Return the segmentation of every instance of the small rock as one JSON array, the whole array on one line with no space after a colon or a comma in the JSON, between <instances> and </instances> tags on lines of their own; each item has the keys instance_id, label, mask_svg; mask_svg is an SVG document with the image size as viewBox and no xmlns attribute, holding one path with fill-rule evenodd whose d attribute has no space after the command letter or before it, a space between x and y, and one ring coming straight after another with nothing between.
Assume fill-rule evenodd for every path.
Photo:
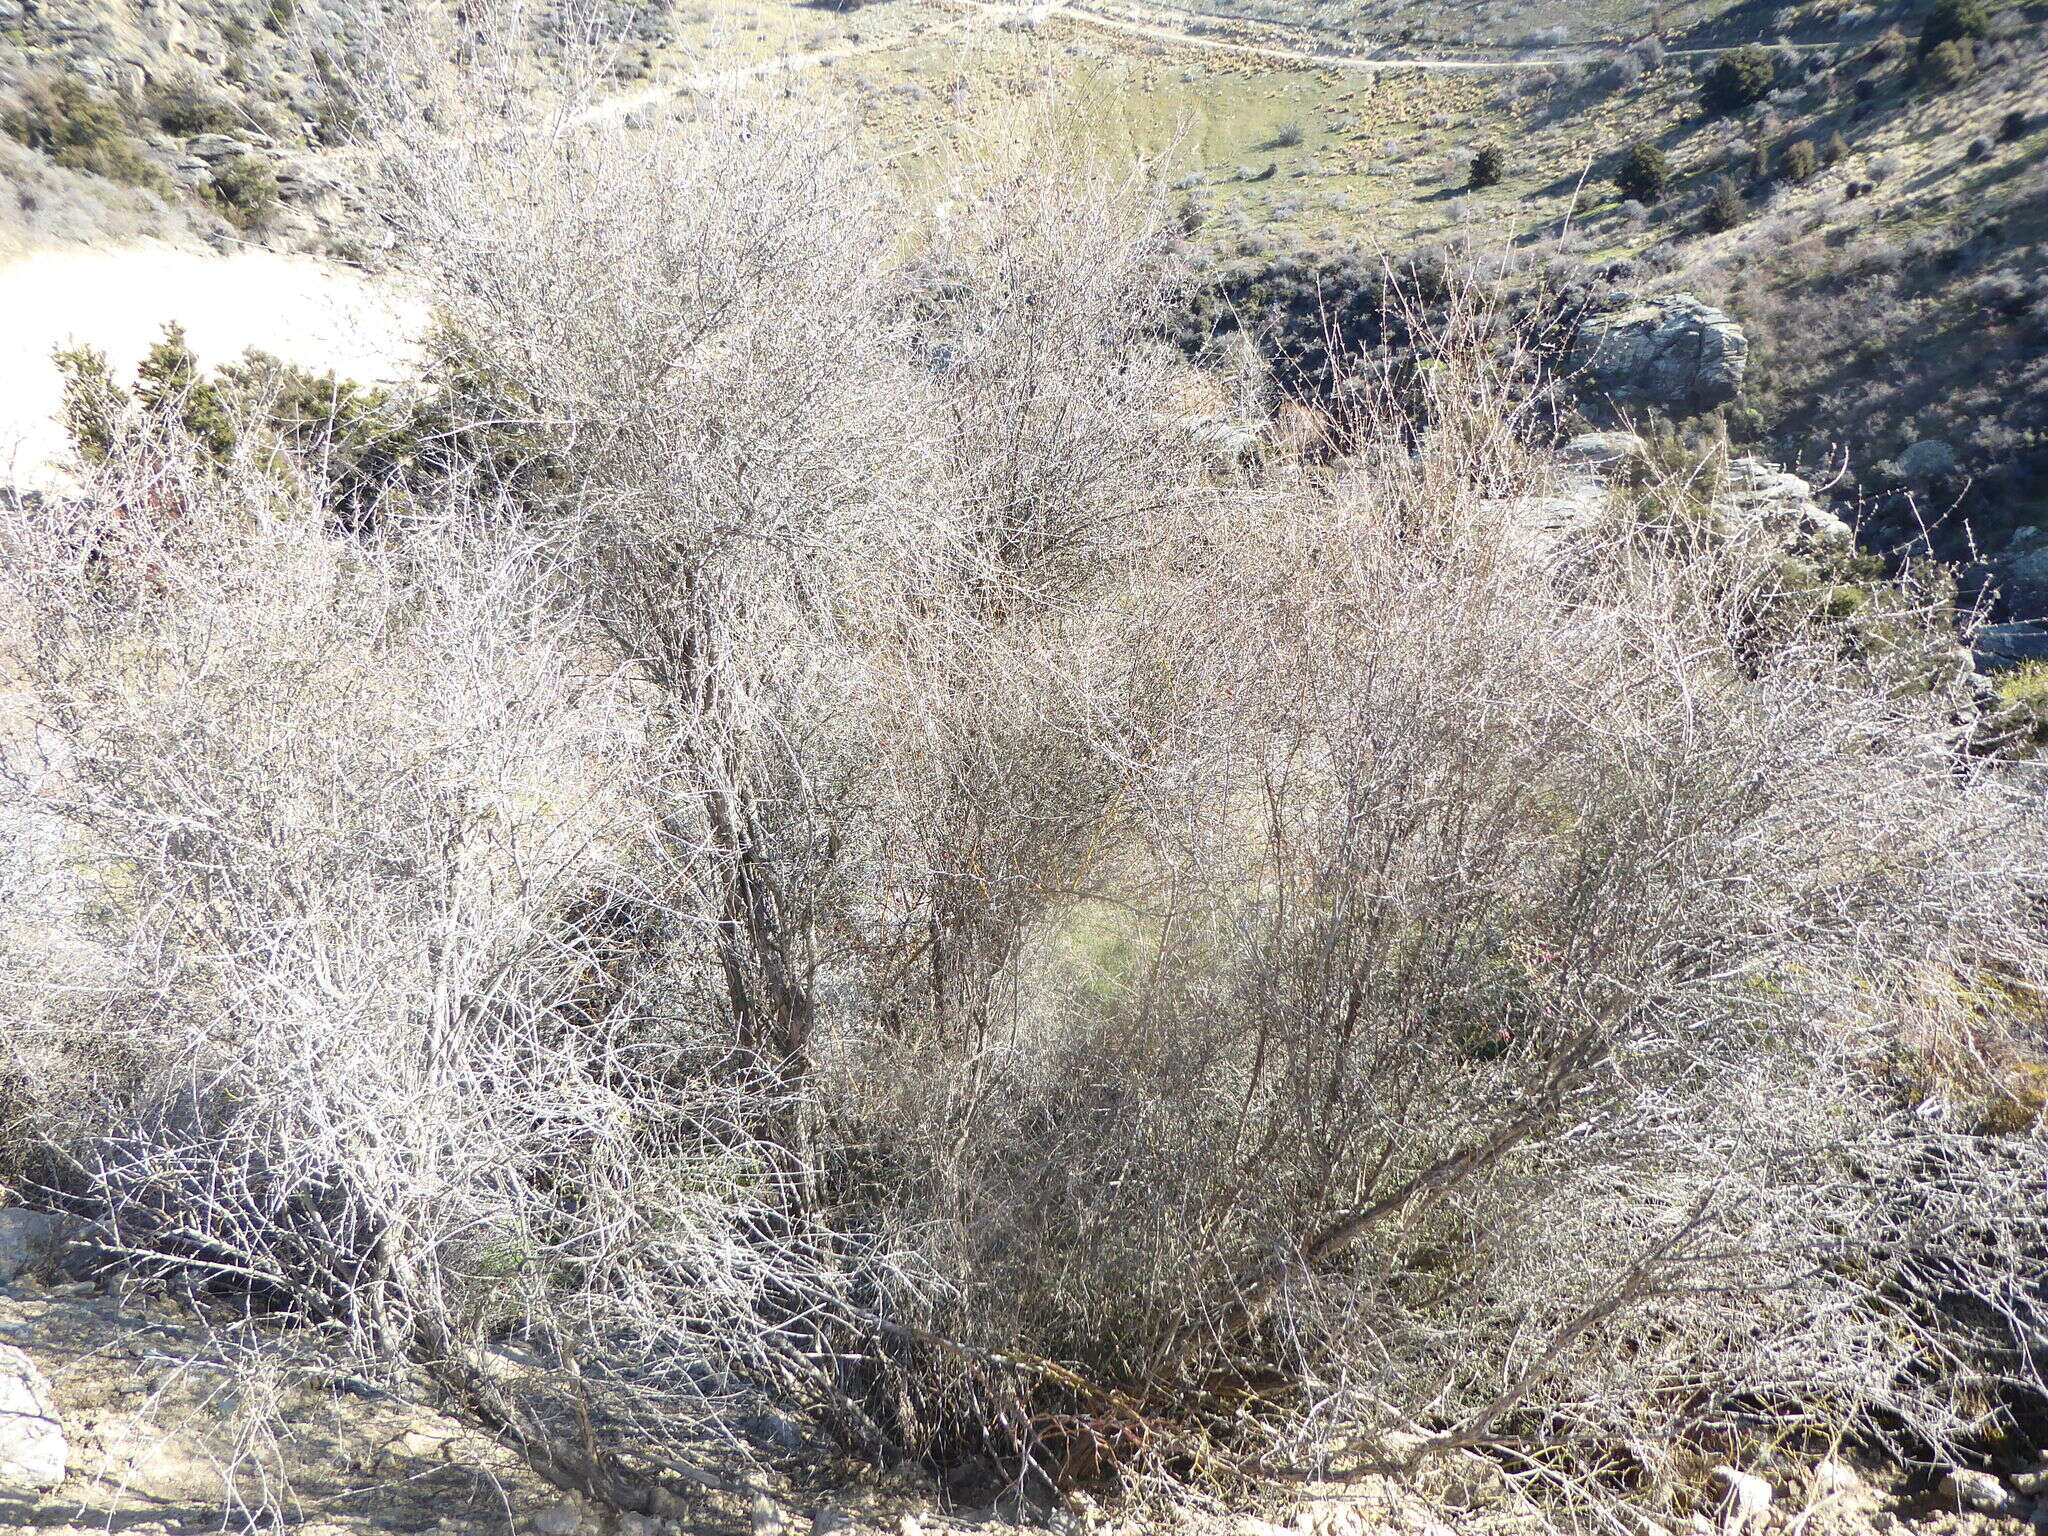
<instances>
[{"instance_id":1,"label":"small rock","mask_svg":"<svg viewBox=\"0 0 2048 1536\"><path fill-rule=\"evenodd\" d=\"M660 1521L653 1517L630 1512L617 1515L614 1524L614 1536L660 1536Z\"/></svg>"},{"instance_id":2,"label":"small rock","mask_svg":"<svg viewBox=\"0 0 2048 1536\"><path fill-rule=\"evenodd\" d=\"M923 1528L914 1516L905 1513L898 1522L898 1536L924 1536Z\"/></svg>"},{"instance_id":3,"label":"small rock","mask_svg":"<svg viewBox=\"0 0 2048 1536\"><path fill-rule=\"evenodd\" d=\"M51 1403L49 1384L37 1366L18 1348L0 1345L0 1487L47 1489L56 1487L64 1480L68 1462L68 1447L60 1420Z\"/></svg>"},{"instance_id":4,"label":"small rock","mask_svg":"<svg viewBox=\"0 0 2048 1536\"><path fill-rule=\"evenodd\" d=\"M2035 1469L2014 1474L2007 1481L2014 1491L2024 1496L2035 1497L2048 1493L2048 1469Z\"/></svg>"},{"instance_id":5,"label":"small rock","mask_svg":"<svg viewBox=\"0 0 2048 1536\"><path fill-rule=\"evenodd\" d=\"M1761 1530L1767 1521L1774 1494L1771 1485L1763 1479L1725 1465L1714 1468L1714 1475L1722 1481L1727 1491L1724 1503L1722 1523L1722 1536L1741 1536L1744 1531Z\"/></svg>"},{"instance_id":6,"label":"small rock","mask_svg":"<svg viewBox=\"0 0 2048 1536\"><path fill-rule=\"evenodd\" d=\"M818 1510L814 1515L810 1525L811 1536L834 1536L851 1528L853 1521L844 1513L829 1506Z\"/></svg>"},{"instance_id":7,"label":"small rock","mask_svg":"<svg viewBox=\"0 0 2048 1536\"><path fill-rule=\"evenodd\" d=\"M581 1504L574 1500L563 1500L537 1512L529 1520L529 1529L536 1536L578 1536L584 1525L585 1517Z\"/></svg>"},{"instance_id":8,"label":"small rock","mask_svg":"<svg viewBox=\"0 0 2048 1536\"><path fill-rule=\"evenodd\" d=\"M753 1536L784 1536L787 1527L784 1514L774 1500L764 1492L756 1490L750 1499L749 1508Z\"/></svg>"},{"instance_id":9,"label":"small rock","mask_svg":"<svg viewBox=\"0 0 2048 1536\"><path fill-rule=\"evenodd\" d=\"M1627 432L1591 432L1578 435L1565 444L1561 452L1566 461L1593 468L1603 468L1629 464L1646 460L1649 453L1648 445L1638 434Z\"/></svg>"},{"instance_id":10,"label":"small rock","mask_svg":"<svg viewBox=\"0 0 2048 1536\"><path fill-rule=\"evenodd\" d=\"M2015 1503L2011 1494L1996 1477L1988 1473L1966 1469L1952 1469L1942 1479L1937 1491L1938 1497L1954 1507L1995 1515L2013 1512Z\"/></svg>"},{"instance_id":11,"label":"small rock","mask_svg":"<svg viewBox=\"0 0 2048 1536\"><path fill-rule=\"evenodd\" d=\"M685 1511L686 1507L681 1497L671 1489L656 1487L650 1491L650 1513L657 1521L674 1524Z\"/></svg>"},{"instance_id":12,"label":"small rock","mask_svg":"<svg viewBox=\"0 0 2048 1536\"><path fill-rule=\"evenodd\" d=\"M1813 1500L1854 1498L1870 1491L1866 1481L1854 1467L1836 1457L1826 1457L1816 1464L1810 1477L1810 1493Z\"/></svg>"}]
</instances>

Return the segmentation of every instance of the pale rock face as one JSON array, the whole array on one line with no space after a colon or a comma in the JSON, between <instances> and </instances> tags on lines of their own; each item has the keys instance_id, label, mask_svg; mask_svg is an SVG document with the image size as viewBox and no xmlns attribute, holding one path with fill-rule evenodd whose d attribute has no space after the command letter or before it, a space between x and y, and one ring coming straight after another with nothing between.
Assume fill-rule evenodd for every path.
<instances>
[{"instance_id":1,"label":"pale rock face","mask_svg":"<svg viewBox=\"0 0 2048 1536\"><path fill-rule=\"evenodd\" d=\"M1589 391L1618 403L1652 404L1679 411L1699 411L1734 400L1741 393L1749 346L1742 328L1727 313L1691 295L1680 294L1586 320L1566 359Z\"/></svg>"},{"instance_id":2,"label":"pale rock face","mask_svg":"<svg viewBox=\"0 0 2048 1536\"><path fill-rule=\"evenodd\" d=\"M68 1468L68 1448L62 1427L51 1401L48 1381L28 1356L14 1346L0 1345L0 1487L50 1489L62 1484Z\"/></svg>"}]
</instances>

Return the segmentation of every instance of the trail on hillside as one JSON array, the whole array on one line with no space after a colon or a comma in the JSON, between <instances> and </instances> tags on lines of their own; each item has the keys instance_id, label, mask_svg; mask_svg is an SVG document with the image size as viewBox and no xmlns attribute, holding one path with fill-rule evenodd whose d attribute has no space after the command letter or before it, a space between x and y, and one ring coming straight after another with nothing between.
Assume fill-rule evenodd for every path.
<instances>
[{"instance_id":1,"label":"trail on hillside","mask_svg":"<svg viewBox=\"0 0 2048 1536\"><path fill-rule=\"evenodd\" d=\"M1382 72L1394 70L1418 70L1436 72L1499 72L1549 68L1560 64L1585 62L1592 56L1579 49L1547 49L1539 54L1509 59L1386 57L1327 52L1216 36L1187 30L1196 18L1158 7L1124 4L1113 11L1066 2L1030 8L1036 14L1061 16L1093 26L1178 45L1352 72Z\"/></svg>"},{"instance_id":2,"label":"trail on hillside","mask_svg":"<svg viewBox=\"0 0 2048 1536\"><path fill-rule=\"evenodd\" d=\"M1244 24L1233 18L1211 18L1197 12L1135 0L1093 0L1060 0L1034 5L1000 4L990 0L947 0L997 17L1058 17L1151 40L1342 71L1371 73L1400 70L1443 72L1509 72L1549 69L1562 65L1598 62L1600 50L1561 45L1515 49L1512 57L1433 57L1335 52L1193 31L1196 25ZM1669 48L1667 56L1678 58L1711 58L1741 45ZM1771 46L1807 50L1835 46L1830 43L1778 43ZM1263 27L1295 26L1312 31L1305 24L1262 22Z\"/></svg>"},{"instance_id":3,"label":"trail on hillside","mask_svg":"<svg viewBox=\"0 0 2048 1536\"><path fill-rule=\"evenodd\" d=\"M745 65L721 70L702 71L589 104L571 115L570 121L578 125L612 121L666 101L682 93L732 89L780 74L794 74L852 59L927 44L935 38L968 29L977 18L971 13L941 28L844 44L838 47L777 55ZM1025 12L1026 8L973 7L990 22Z\"/></svg>"}]
</instances>

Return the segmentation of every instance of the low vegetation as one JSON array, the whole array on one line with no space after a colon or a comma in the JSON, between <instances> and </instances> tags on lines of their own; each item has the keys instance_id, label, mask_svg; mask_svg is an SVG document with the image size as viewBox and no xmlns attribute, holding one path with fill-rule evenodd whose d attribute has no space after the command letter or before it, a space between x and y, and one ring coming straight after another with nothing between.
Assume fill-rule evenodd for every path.
<instances>
[{"instance_id":1,"label":"low vegetation","mask_svg":"<svg viewBox=\"0 0 2048 1536\"><path fill-rule=\"evenodd\" d=\"M1641 203L1653 203L1659 200L1671 184L1674 174L1668 158L1660 147L1649 143L1637 143L1624 153L1614 178L1616 188L1621 195Z\"/></svg>"},{"instance_id":2,"label":"low vegetation","mask_svg":"<svg viewBox=\"0 0 2048 1536\"><path fill-rule=\"evenodd\" d=\"M1777 61L1768 49L1752 44L1733 49L1719 57L1707 71L1702 88L1702 101L1707 111L1726 114L1738 112L1763 100L1776 87Z\"/></svg>"},{"instance_id":3,"label":"low vegetation","mask_svg":"<svg viewBox=\"0 0 2048 1536\"><path fill-rule=\"evenodd\" d=\"M74 74L55 72L30 76L15 89L13 102L0 111L0 129L28 148L45 153L62 167L132 184L148 184L158 177L132 136L133 123L118 100L89 86Z\"/></svg>"}]
</instances>

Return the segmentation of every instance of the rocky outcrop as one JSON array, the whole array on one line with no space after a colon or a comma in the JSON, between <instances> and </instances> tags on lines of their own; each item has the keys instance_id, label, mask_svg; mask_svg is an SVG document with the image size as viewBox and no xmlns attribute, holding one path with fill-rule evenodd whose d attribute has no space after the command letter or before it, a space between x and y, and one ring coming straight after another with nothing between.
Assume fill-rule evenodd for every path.
<instances>
[{"instance_id":1,"label":"rocky outcrop","mask_svg":"<svg viewBox=\"0 0 2048 1536\"><path fill-rule=\"evenodd\" d=\"M1749 344L1741 327L1725 312L1692 295L1679 294L1591 317L1582 323L1565 359L1582 391L1595 399L1619 405L1653 406L1677 413L1697 412L1736 399L1742 389Z\"/></svg>"},{"instance_id":2,"label":"rocky outcrop","mask_svg":"<svg viewBox=\"0 0 2048 1536\"><path fill-rule=\"evenodd\" d=\"M1802 478L1754 457L1741 457L1729 461L1715 506L1725 523L1751 525L1789 544L1845 544L1853 542L1854 533L1845 521L1818 502L1811 484Z\"/></svg>"},{"instance_id":3,"label":"rocky outcrop","mask_svg":"<svg viewBox=\"0 0 2048 1536\"><path fill-rule=\"evenodd\" d=\"M1810 481L1751 455L1729 460L1722 469L1711 503L1713 516L1727 535L1757 534L1788 550L1850 545L1855 537L1849 525L1820 502ZM1568 469L1556 494L1530 499L1524 521L1555 540L1596 526L1609 509L1609 484L1626 481L1648 462L1649 451L1642 439L1628 432L1583 433L1560 448L1560 459Z\"/></svg>"}]
</instances>

